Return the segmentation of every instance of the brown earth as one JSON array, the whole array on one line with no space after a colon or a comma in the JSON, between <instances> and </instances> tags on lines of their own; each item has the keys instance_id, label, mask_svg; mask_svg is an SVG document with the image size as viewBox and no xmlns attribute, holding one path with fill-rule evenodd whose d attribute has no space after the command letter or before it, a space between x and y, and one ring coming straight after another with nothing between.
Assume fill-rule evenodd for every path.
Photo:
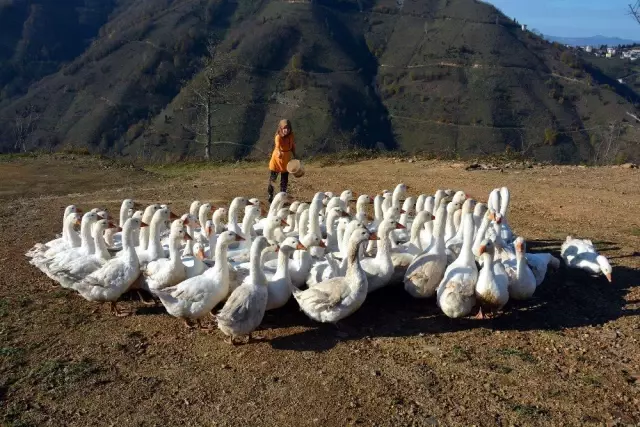
<instances>
[{"instance_id":1,"label":"brown earth","mask_svg":"<svg viewBox=\"0 0 640 427\"><path fill-rule=\"evenodd\" d=\"M530 250L557 249L568 233L593 239L614 265L614 284L564 269L547 280L530 302L509 305L505 313L492 320L450 320L441 314L433 301L414 300L400 288L388 288L371 295L362 308L345 322L347 334L313 322L297 309L295 302L266 316L257 342L236 347L224 343L221 332L187 331L180 321L125 296L122 306L134 308L136 315L117 319L104 310L59 287L27 263L22 254L34 243L47 240L59 230L62 207L73 202L86 209L103 204L115 213L122 198L135 197L139 202L166 201L182 212L193 198L227 203L233 195L263 196L267 173L265 166L175 167L146 172L93 159L55 158L0 161L0 415L1 425L240 425L245 426L356 425L615 425L640 423L640 252L640 171L610 168L548 167L512 171L466 171L455 164L430 162L396 163L390 160L367 161L348 166L309 165L305 178L292 181L292 194L308 200L316 190L339 190L348 186L360 193L381 191L403 180L413 192L433 193L439 187L461 188L482 200L494 186L508 185L512 191L511 226L528 240Z\"/></svg>"}]
</instances>

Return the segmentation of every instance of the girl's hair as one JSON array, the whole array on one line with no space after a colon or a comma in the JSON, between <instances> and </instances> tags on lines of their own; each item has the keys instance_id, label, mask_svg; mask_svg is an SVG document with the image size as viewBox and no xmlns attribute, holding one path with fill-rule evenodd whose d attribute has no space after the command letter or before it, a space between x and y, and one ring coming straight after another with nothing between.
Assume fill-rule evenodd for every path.
<instances>
[{"instance_id":1,"label":"girl's hair","mask_svg":"<svg viewBox=\"0 0 640 427\"><path fill-rule=\"evenodd\" d=\"M282 138L282 130L285 126L289 128L289 134L290 136L293 132L290 120L286 119L282 119L278 124L278 127L276 133L276 135L280 135Z\"/></svg>"}]
</instances>

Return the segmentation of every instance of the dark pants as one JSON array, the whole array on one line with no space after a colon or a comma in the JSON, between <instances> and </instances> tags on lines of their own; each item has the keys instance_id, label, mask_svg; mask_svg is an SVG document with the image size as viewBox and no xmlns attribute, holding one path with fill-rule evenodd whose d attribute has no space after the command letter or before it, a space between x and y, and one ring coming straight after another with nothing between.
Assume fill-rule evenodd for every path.
<instances>
[{"instance_id":1,"label":"dark pants","mask_svg":"<svg viewBox=\"0 0 640 427\"><path fill-rule=\"evenodd\" d=\"M274 194L274 189L273 185L276 181L278 176L278 172L270 171L270 175L268 187L267 191L268 193L268 200L270 204L273 200ZM286 192L287 190L289 172L283 172L279 174L281 174L280 187L280 192Z\"/></svg>"}]
</instances>

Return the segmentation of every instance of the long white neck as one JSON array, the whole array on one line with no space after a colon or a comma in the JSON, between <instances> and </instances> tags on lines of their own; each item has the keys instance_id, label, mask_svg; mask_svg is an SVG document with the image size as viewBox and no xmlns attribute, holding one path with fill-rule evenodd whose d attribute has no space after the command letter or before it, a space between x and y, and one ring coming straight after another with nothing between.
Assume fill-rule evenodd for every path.
<instances>
[{"instance_id":1,"label":"long white neck","mask_svg":"<svg viewBox=\"0 0 640 427\"><path fill-rule=\"evenodd\" d=\"M308 232L315 235L320 238L322 238L320 227L319 218L321 207L322 209L322 204L321 200L314 200L310 207L309 212L309 228Z\"/></svg>"},{"instance_id":2,"label":"long white neck","mask_svg":"<svg viewBox=\"0 0 640 427\"><path fill-rule=\"evenodd\" d=\"M219 272L222 278L226 278L227 285L228 287L229 275L229 263L227 259L228 249L228 243L226 243L222 240L217 240L215 247L215 262L214 269Z\"/></svg>"},{"instance_id":3,"label":"long white neck","mask_svg":"<svg viewBox=\"0 0 640 427\"><path fill-rule=\"evenodd\" d=\"M72 213L70 207L66 207L63 215L62 230L62 239L70 244L69 239L69 229L67 226L68 222L69 224L68 216ZM73 225L70 226L73 227Z\"/></svg>"},{"instance_id":4,"label":"long white neck","mask_svg":"<svg viewBox=\"0 0 640 427\"><path fill-rule=\"evenodd\" d=\"M164 218L160 214L156 213L153 218L149 227L149 234L150 242L149 240L148 250L150 255L153 260L164 257L164 250L162 246L160 236L161 226L164 222Z\"/></svg>"},{"instance_id":5,"label":"long white neck","mask_svg":"<svg viewBox=\"0 0 640 427\"><path fill-rule=\"evenodd\" d=\"M254 243L251 248L250 265L250 275L253 279L253 283L266 284L267 280L261 264L262 260L262 250L264 249L264 245Z\"/></svg>"},{"instance_id":6,"label":"long white neck","mask_svg":"<svg viewBox=\"0 0 640 427\"><path fill-rule=\"evenodd\" d=\"M107 260L111 258L111 257L107 249L106 243L102 235L103 234L101 228L95 227L93 232L94 246L94 255L103 260Z\"/></svg>"},{"instance_id":7,"label":"long white neck","mask_svg":"<svg viewBox=\"0 0 640 427\"><path fill-rule=\"evenodd\" d=\"M391 230L384 222L383 224L379 229L378 235L380 239L376 256L376 260L379 262L391 257L390 256L391 241L389 237Z\"/></svg>"},{"instance_id":8,"label":"long white neck","mask_svg":"<svg viewBox=\"0 0 640 427\"><path fill-rule=\"evenodd\" d=\"M279 278L284 278L290 280L289 261L289 253L281 249L278 254L278 262L276 271L273 277L274 279Z\"/></svg>"},{"instance_id":9,"label":"long white neck","mask_svg":"<svg viewBox=\"0 0 640 427\"><path fill-rule=\"evenodd\" d=\"M411 234L410 243L412 244L421 250L423 249L420 237L421 232L426 221L420 217L420 219L416 218L412 224L411 230Z\"/></svg>"},{"instance_id":10,"label":"long white neck","mask_svg":"<svg viewBox=\"0 0 640 427\"><path fill-rule=\"evenodd\" d=\"M171 236L169 242L169 253L171 265L175 267L182 266L182 263L180 253L180 239Z\"/></svg>"},{"instance_id":11,"label":"long white neck","mask_svg":"<svg viewBox=\"0 0 640 427\"><path fill-rule=\"evenodd\" d=\"M335 210L331 210L327 215L326 226L327 237L328 247L334 247L338 244L336 233L336 222L339 217L339 213Z\"/></svg>"},{"instance_id":12,"label":"long white neck","mask_svg":"<svg viewBox=\"0 0 640 427\"><path fill-rule=\"evenodd\" d=\"M199 220L202 230L204 230L205 225L207 221L207 209L202 209L202 206L199 211Z\"/></svg>"},{"instance_id":13,"label":"long white neck","mask_svg":"<svg viewBox=\"0 0 640 427\"><path fill-rule=\"evenodd\" d=\"M477 233L476 233L473 245L473 251L477 254L480 246L483 240L490 225L491 221L490 217L487 215L485 215L479 228Z\"/></svg>"},{"instance_id":14,"label":"long white neck","mask_svg":"<svg viewBox=\"0 0 640 427\"><path fill-rule=\"evenodd\" d=\"M235 199L231 204L228 211L228 229L232 231L234 231L238 229L238 218L239 202Z\"/></svg>"},{"instance_id":15,"label":"long white neck","mask_svg":"<svg viewBox=\"0 0 640 427\"><path fill-rule=\"evenodd\" d=\"M473 237L474 228L473 227L473 217L471 213L464 214L461 225L463 229L463 243L459 257L462 257L462 261L466 264L474 263L474 256L472 251Z\"/></svg>"},{"instance_id":16,"label":"long white neck","mask_svg":"<svg viewBox=\"0 0 640 427\"><path fill-rule=\"evenodd\" d=\"M122 203L120 210L119 219L119 226L123 228L126 221L129 217L129 209L126 203Z\"/></svg>"},{"instance_id":17,"label":"long white neck","mask_svg":"<svg viewBox=\"0 0 640 427\"><path fill-rule=\"evenodd\" d=\"M487 252L482 253L483 267L480 272L478 279L478 283L482 282L487 283L494 281L493 260L494 259L493 255Z\"/></svg>"},{"instance_id":18,"label":"long white neck","mask_svg":"<svg viewBox=\"0 0 640 427\"><path fill-rule=\"evenodd\" d=\"M374 198L374 211L375 221L380 223L383 219L383 198L378 196Z\"/></svg>"},{"instance_id":19,"label":"long white neck","mask_svg":"<svg viewBox=\"0 0 640 427\"><path fill-rule=\"evenodd\" d=\"M252 242L252 235L251 230L258 214L253 211L245 215L243 219L242 230L245 240L240 242L241 243L237 246L241 249L250 249Z\"/></svg>"},{"instance_id":20,"label":"long white neck","mask_svg":"<svg viewBox=\"0 0 640 427\"><path fill-rule=\"evenodd\" d=\"M506 217L510 201L510 195L509 191L505 188L501 190L500 195L500 211L499 211L502 217Z\"/></svg>"},{"instance_id":21,"label":"long white neck","mask_svg":"<svg viewBox=\"0 0 640 427\"><path fill-rule=\"evenodd\" d=\"M193 244L194 244L193 240L187 240L182 255L185 256L189 256L193 255ZM194 228L191 224L191 221L186 227L187 233L191 236L195 235L194 234ZM179 242L178 244L178 251L179 249Z\"/></svg>"},{"instance_id":22,"label":"long white neck","mask_svg":"<svg viewBox=\"0 0 640 427\"><path fill-rule=\"evenodd\" d=\"M454 218L455 211L449 211L448 209L447 213L447 217L445 229L445 240L447 240L453 237L456 233Z\"/></svg>"},{"instance_id":23,"label":"long white neck","mask_svg":"<svg viewBox=\"0 0 640 427\"><path fill-rule=\"evenodd\" d=\"M279 194L275 196L275 197L269 208L268 216L275 216L283 203L283 199L281 195Z\"/></svg>"},{"instance_id":24,"label":"long white neck","mask_svg":"<svg viewBox=\"0 0 640 427\"><path fill-rule=\"evenodd\" d=\"M137 231L132 222L128 220L125 222L125 226L122 233L122 244L124 256L127 261L127 263L137 269L139 265L139 260L133 242L133 234Z\"/></svg>"},{"instance_id":25,"label":"long white neck","mask_svg":"<svg viewBox=\"0 0 640 427\"><path fill-rule=\"evenodd\" d=\"M446 214L446 207L442 206L437 210L433 233L434 240L432 252L440 254L444 253L445 249L445 228L447 215Z\"/></svg>"},{"instance_id":26,"label":"long white neck","mask_svg":"<svg viewBox=\"0 0 640 427\"><path fill-rule=\"evenodd\" d=\"M86 254L94 254L94 244L92 236L92 226L94 222L87 218L88 217L83 217L81 224L81 231L80 235L81 239L81 247Z\"/></svg>"},{"instance_id":27,"label":"long white neck","mask_svg":"<svg viewBox=\"0 0 640 427\"><path fill-rule=\"evenodd\" d=\"M349 241L348 254L346 258L347 262L346 274L345 275L346 281L351 289L358 288L367 283L366 275L360 264L360 258L359 254L360 242L356 241Z\"/></svg>"},{"instance_id":28,"label":"long white neck","mask_svg":"<svg viewBox=\"0 0 640 427\"><path fill-rule=\"evenodd\" d=\"M307 210L303 211L300 217L299 224L299 235L302 236L306 235L309 227L309 222L310 212L308 208Z\"/></svg>"},{"instance_id":29,"label":"long white neck","mask_svg":"<svg viewBox=\"0 0 640 427\"><path fill-rule=\"evenodd\" d=\"M63 237L66 231L66 240L70 247L78 247L81 245L81 241L80 237L77 232L73 229L75 224L76 219L74 214L69 214L74 216L73 217L69 217L64 224L63 229Z\"/></svg>"}]
</instances>

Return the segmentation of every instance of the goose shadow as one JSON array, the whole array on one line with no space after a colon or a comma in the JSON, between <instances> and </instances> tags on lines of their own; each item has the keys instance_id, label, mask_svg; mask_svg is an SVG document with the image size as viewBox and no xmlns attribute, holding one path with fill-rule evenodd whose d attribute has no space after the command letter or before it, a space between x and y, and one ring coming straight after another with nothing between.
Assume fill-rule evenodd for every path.
<instances>
[{"instance_id":1,"label":"goose shadow","mask_svg":"<svg viewBox=\"0 0 640 427\"><path fill-rule=\"evenodd\" d=\"M640 309L624 308L630 303L624 298L631 289L640 285L640 270L614 264L612 285L603 277L593 277L581 270L569 269L563 265L558 271L549 273L532 298L526 301L510 301L502 312L493 319L477 320L473 318L451 319L443 315L436 305L435 298L425 299L415 299L405 292L401 284L392 284L369 295L359 310L336 326L313 322L300 312L295 302L291 302L269 321L270 327L281 328L297 326L307 328L301 332L274 338L269 342L274 349L323 352L331 349L341 342L379 337L398 337L417 336L421 334L446 334L477 328L486 328L503 331L515 330L522 331L558 331L569 328L600 325L623 317L640 315ZM556 256L562 242L553 240L532 241L527 246L531 253L545 247ZM604 242L596 242L597 247L601 250Z\"/></svg>"}]
</instances>

